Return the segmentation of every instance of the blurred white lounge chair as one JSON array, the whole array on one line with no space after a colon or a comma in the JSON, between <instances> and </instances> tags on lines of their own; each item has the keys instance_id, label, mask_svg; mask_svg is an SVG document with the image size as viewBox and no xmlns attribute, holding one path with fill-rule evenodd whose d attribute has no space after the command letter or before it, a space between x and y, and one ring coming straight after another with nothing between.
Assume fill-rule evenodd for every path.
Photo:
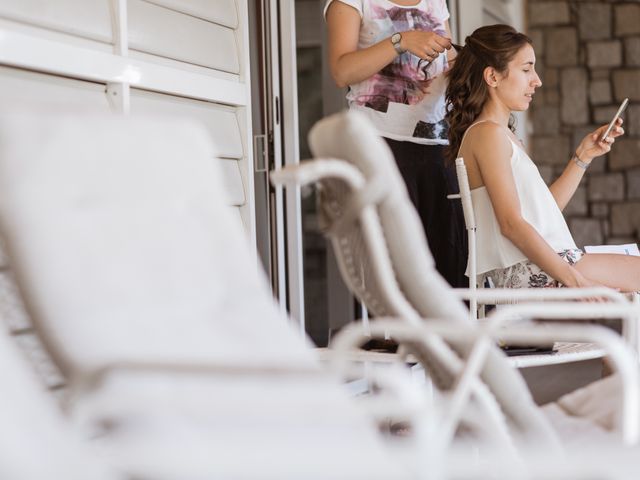
<instances>
[{"instance_id":1,"label":"blurred white lounge chair","mask_svg":"<svg viewBox=\"0 0 640 480\"><path fill-rule=\"evenodd\" d=\"M366 119L355 111L324 118L314 126L309 137L311 148L317 159L272 173L272 180L284 184L305 184L318 181L319 209L335 251L343 277L352 291L376 317L395 317L398 324L384 323L393 338L409 349L423 364L438 389L447 398L461 398L459 387L467 369L468 393L471 397L467 410L476 421L487 420L496 435L511 438L516 444L543 445L552 450L560 448L559 434L551 426L572 415L573 402L565 401L560 409L549 408L553 417L551 422L534 403L522 378L495 346L488 341L485 353L479 353L478 344L470 339L469 334L496 335L495 327L514 319L531 318L566 318L604 316L631 317L638 314L629 304L604 305L565 303L552 306L521 304L500 312L484 330L469 318L469 312L457 295L436 272L418 216L412 206L390 151ZM619 363L623 376L630 380L624 396L615 396L622 419L618 418L621 436L627 443L635 443L638 435L638 386L637 367L630 352L614 333L599 327L597 335L605 346L615 344L612 348L613 359L625 358ZM576 342L593 337L594 327L583 326L568 331L528 329L531 341L548 343L554 331L566 341L573 334ZM435 338L423 331L425 319L446 320L450 330ZM574 296L588 297L602 296L618 300L620 295L607 289L583 289ZM524 298L523 292L511 290L494 290L491 295L514 299ZM520 330L502 332L501 336L522 343L526 335ZM582 425L588 427L599 440L601 428L586 420ZM356 334L344 341L349 348L363 339ZM480 371L480 381L471 372ZM561 299L563 291L552 294Z\"/></svg>"},{"instance_id":2,"label":"blurred white lounge chair","mask_svg":"<svg viewBox=\"0 0 640 480\"><path fill-rule=\"evenodd\" d=\"M107 468L99 457L98 452L86 445L71 425L64 417L53 397L47 393L39 383L34 371L5 331L0 331L0 383L3 389L0 398L0 478L9 480L39 480L54 479L77 480L116 480L124 478Z\"/></svg>"},{"instance_id":3,"label":"blurred white lounge chair","mask_svg":"<svg viewBox=\"0 0 640 480\"><path fill-rule=\"evenodd\" d=\"M37 333L67 380L70 391L68 414L111 464L135 479L364 479L415 478L406 462L396 461L364 415L342 391L337 381L320 369L309 346L294 331L274 303L242 230L223 203L223 186L213 160L215 153L204 130L189 123L151 119L131 119L13 116L0 122L0 225L12 267Z\"/></svg>"}]
</instances>

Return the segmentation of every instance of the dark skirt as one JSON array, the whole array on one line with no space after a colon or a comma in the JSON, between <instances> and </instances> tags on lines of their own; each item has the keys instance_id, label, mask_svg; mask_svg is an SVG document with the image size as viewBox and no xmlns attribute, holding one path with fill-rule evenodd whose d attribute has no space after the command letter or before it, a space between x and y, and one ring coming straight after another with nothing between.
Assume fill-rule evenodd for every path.
<instances>
[{"instance_id":1,"label":"dark skirt","mask_svg":"<svg viewBox=\"0 0 640 480\"><path fill-rule=\"evenodd\" d=\"M464 288L468 287L468 280L465 274L467 260L467 238L460 200L448 200L447 195L459 191L454 167L445 168L444 146L436 145L424 145L411 142L393 140L385 138L392 151L401 174L406 184L409 195L420 216L431 252L435 260L437 270L453 287Z\"/></svg>"}]
</instances>

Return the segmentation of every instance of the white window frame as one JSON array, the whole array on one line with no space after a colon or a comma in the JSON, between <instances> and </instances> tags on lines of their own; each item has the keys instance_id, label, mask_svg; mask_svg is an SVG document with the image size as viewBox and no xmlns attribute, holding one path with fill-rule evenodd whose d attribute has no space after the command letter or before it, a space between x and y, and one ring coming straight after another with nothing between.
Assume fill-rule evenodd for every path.
<instances>
[{"instance_id":1,"label":"white window frame","mask_svg":"<svg viewBox=\"0 0 640 480\"><path fill-rule=\"evenodd\" d=\"M244 152L244 159L251 167L246 171L253 172L253 148L251 138L249 55L249 48L246 0L237 0L238 16L241 22L236 32L236 40L241 47L241 65L240 74L236 75L226 73L218 74L213 70L210 74L158 64L142 59L129 58L127 18L127 0L112 0L114 37L113 52L90 48L80 42L63 42L49 35L34 35L32 27L26 28L18 22L4 21L0 24L0 65L105 84L111 105L121 114L128 114L130 110L130 89L135 88L237 107ZM256 238L253 175L245 175L248 214L244 217L249 221L245 226L253 244Z\"/></svg>"}]
</instances>

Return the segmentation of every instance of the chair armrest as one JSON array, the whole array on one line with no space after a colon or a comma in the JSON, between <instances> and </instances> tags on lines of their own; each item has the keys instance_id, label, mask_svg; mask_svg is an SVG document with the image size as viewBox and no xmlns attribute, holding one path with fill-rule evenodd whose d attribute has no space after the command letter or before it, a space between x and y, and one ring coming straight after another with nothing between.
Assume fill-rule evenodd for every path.
<instances>
[{"instance_id":1,"label":"chair armrest","mask_svg":"<svg viewBox=\"0 0 640 480\"><path fill-rule=\"evenodd\" d=\"M270 180L274 185L295 186L302 186L319 181L324 178L337 178L345 181L352 189L359 189L365 186L365 178L357 168L342 160L327 158L305 161L299 164L287 166L277 170L270 171Z\"/></svg>"},{"instance_id":2,"label":"chair armrest","mask_svg":"<svg viewBox=\"0 0 640 480\"><path fill-rule=\"evenodd\" d=\"M492 328L499 328L512 323L530 319L569 320L569 321L610 318L636 319L640 313L637 305L630 304L622 305L618 303L595 303L555 302L553 303L526 303L511 305L506 305L499 310L491 313L486 322Z\"/></svg>"},{"instance_id":3,"label":"chair armrest","mask_svg":"<svg viewBox=\"0 0 640 480\"><path fill-rule=\"evenodd\" d=\"M481 289L473 291L470 289L453 289L454 293L460 298L464 300L469 300L474 299L483 304L498 304L505 302L537 301L582 299L595 298L602 298L614 302L628 304L629 300L625 295L615 290L605 287L592 287L588 288L544 288L546 289L534 288L509 289L501 288Z\"/></svg>"},{"instance_id":4,"label":"chair armrest","mask_svg":"<svg viewBox=\"0 0 640 480\"><path fill-rule=\"evenodd\" d=\"M170 375L178 375L197 374L206 376L214 374L225 375L261 375L284 376L307 375L323 375L322 369L311 366L299 366L280 363L269 364L243 363L223 363L192 361L152 361L123 361L106 363L99 367L86 371L76 372L74 379L74 391L90 391L98 387L111 375L122 372L133 374L164 373Z\"/></svg>"},{"instance_id":5,"label":"chair armrest","mask_svg":"<svg viewBox=\"0 0 640 480\"><path fill-rule=\"evenodd\" d=\"M462 299L475 299L478 303L489 304L500 304L502 307L499 312L495 312L492 316L500 314L505 318L504 323L511 322L519 315L523 314L528 315L525 311L514 308L510 303L523 302L541 302L557 300L576 300L594 298L600 298L608 300L607 304L591 303L581 307L576 302L569 308L573 314L563 314L562 318L576 320L578 318L577 312L589 319L606 317L616 319L614 310L607 310L611 312L603 315L601 307L606 304L609 309L616 305L627 307L619 312L622 319L623 335L636 351L640 351L640 332L638 323L640 319L640 306L638 293L624 294L606 287L594 287L590 288L573 288L539 289L530 288L518 289L484 289L473 291L466 289L454 289L455 293ZM545 314L536 309L539 318L545 318ZM553 302L548 305L557 305L557 302Z\"/></svg>"}]
</instances>

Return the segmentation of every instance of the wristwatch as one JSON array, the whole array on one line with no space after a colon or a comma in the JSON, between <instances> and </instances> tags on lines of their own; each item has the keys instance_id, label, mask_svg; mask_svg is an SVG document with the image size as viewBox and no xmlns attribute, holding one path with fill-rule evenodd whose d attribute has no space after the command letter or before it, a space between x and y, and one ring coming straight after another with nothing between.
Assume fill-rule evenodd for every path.
<instances>
[{"instance_id":1,"label":"wristwatch","mask_svg":"<svg viewBox=\"0 0 640 480\"><path fill-rule=\"evenodd\" d=\"M394 48L399 55L400 55L406 52L401 46L402 35L398 31L391 36L391 42Z\"/></svg>"}]
</instances>

